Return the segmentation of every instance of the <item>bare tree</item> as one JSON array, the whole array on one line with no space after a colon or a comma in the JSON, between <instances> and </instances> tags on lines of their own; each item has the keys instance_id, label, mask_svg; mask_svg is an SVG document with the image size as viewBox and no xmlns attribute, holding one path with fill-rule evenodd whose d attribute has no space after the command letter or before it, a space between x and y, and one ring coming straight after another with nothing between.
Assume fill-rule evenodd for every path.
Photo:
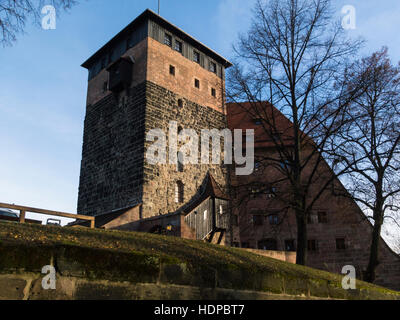
<instances>
[{"instance_id":1,"label":"bare tree","mask_svg":"<svg viewBox=\"0 0 400 320\"><path fill-rule=\"evenodd\" d=\"M341 109L347 106L347 100L359 91L354 88L348 92L348 88L335 86L337 76L347 63L348 58L356 53L362 42L349 40L338 22L334 20L330 0L273 0L266 2L259 0L254 9L254 16L249 32L241 36L236 49L237 57L229 77L227 98L231 102L235 102L254 119L259 119L266 135L270 138L274 151L264 155L262 161L265 167L274 168L277 174L266 173L265 178L270 186L278 184L285 188L284 192L274 195L276 199L280 198L295 213L297 228L297 264L306 264L307 242L307 218L316 203L335 177L323 157L325 147L330 138L340 127L343 113ZM289 119L291 123L282 127L282 115ZM327 169L321 174L321 168ZM249 102L243 105L242 101Z\"/></svg>"},{"instance_id":2,"label":"bare tree","mask_svg":"<svg viewBox=\"0 0 400 320\"><path fill-rule=\"evenodd\" d=\"M78 2L75 0L53 0L49 1L39 0L0 0L0 43L4 46L8 46L15 42L17 38L17 35L23 33L27 22L30 20L34 23L39 23L42 9L45 4L52 5L55 9L68 10Z\"/></svg>"},{"instance_id":3,"label":"bare tree","mask_svg":"<svg viewBox=\"0 0 400 320\"><path fill-rule=\"evenodd\" d=\"M379 263L379 248L382 226L385 220L399 226L395 214L400 208L400 116L400 66L393 66L387 54L387 47L355 63L351 68L351 72L344 75L343 80L349 88L362 85L362 94L352 101L346 111L346 117L349 121L347 125L342 126L340 136L333 142L333 149L338 158L338 162L352 170L342 179L351 195L360 205L374 224L372 236L369 262L365 276L365 280L371 282L375 281L375 271Z\"/></svg>"}]
</instances>

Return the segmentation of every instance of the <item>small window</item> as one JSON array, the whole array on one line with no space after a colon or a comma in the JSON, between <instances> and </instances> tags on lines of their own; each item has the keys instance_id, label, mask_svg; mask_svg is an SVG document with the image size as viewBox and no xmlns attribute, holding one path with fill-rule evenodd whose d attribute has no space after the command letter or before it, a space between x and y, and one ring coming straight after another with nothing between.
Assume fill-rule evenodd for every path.
<instances>
[{"instance_id":1,"label":"small window","mask_svg":"<svg viewBox=\"0 0 400 320\"><path fill-rule=\"evenodd\" d=\"M222 215L224 214L224 209L222 205L220 205L219 208L219 214Z\"/></svg>"},{"instance_id":2,"label":"small window","mask_svg":"<svg viewBox=\"0 0 400 320\"><path fill-rule=\"evenodd\" d=\"M278 215L276 214L272 214L268 216L268 218L270 225L278 225L279 221Z\"/></svg>"},{"instance_id":3,"label":"small window","mask_svg":"<svg viewBox=\"0 0 400 320\"><path fill-rule=\"evenodd\" d=\"M271 187L266 193L266 198L269 199L276 198L277 192L277 188L275 187Z\"/></svg>"},{"instance_id":4,"label":"small window","mask_svg":"<svg viewBox=\"0 0 400 320\"><path fill-rule=\"evenodd\" d=\"M337 238L336 241L336 249L339 250L345 250L346 248L346 243L344 238Z\"/></svg>"},{"instance_id":5,"label":"small window","mask_svg":"<svg viewBox=\"0 0 400 320\"><path fill-rule=\"evenodd\" d=\"M321 211L319 212L318 213L318 223L326 223L328 222L327 217L327 212Z\"/></svg>"},{"instance_id":6,"label":"small window","mask_svg":"<svg viewBox=\"0 0 400 320\"><path fill-rule=\"evenodd\" d=\"M307 223L309 224L313 224L317 222L317 215L311 213L307 215Z\"/></svg>"},{"instance_id":7,"label":"small window","mask_svg":"<svg viewBox=\"0 0 400 320\"><path fill-rule=\"evenodd\" d=\"M134 33L132 33L127 37L126 46L126 50L128 50L136 45L136 39L134 35Z\"/></svg>"},{"instance_id":8,"label":"small window","mask_svg":"<svg viewBox=\"0 0 400 320\"><path fill-rule=\"evenodd\" d=\"M175 76L175 67L171 65L170 66L170 71L169 69L170 75Z\"/></svg>"},{"instance_id":9,"label":"small window","mask_svg":"<svg viewBox=\"0 0 400 320\"><path fill-rule=\"evenodd\" d=\"M262 191L259 187L253 186L249 188L250 195L252 198L256 198L262 196Z\"/></svg>"},{"instance_id":10,"label":"small window","mask_svg":"<svg viewBox=\"0 0 400 320\"><path fill-rule=\"evenodd\" d=\"M178 99L178 106L179 108L183 108L183 100L182 99Z\"/></svg>"},{"instance_id":11,"label":"small window","mask_svg":"<svg viewBox=\"0 0 400 320\"><path fill-rule=\"evenodd\" d=\"M168 45L168 46L172 47L172 36L166 33L164 39L164 44Z\"/></svg>"},{"instance_id":12,"label":"small window","mask_svg":"<svg viewBox=\"0 0 400 320\"><path fill-rule=\"evenodd\" d=\"M182 152L178 152L177 157L177 171L180 172L184 172L184 157Z\"/></svg>"},{"instance_id":13,"label":"small window","mask_svg":"<svg viewBox=\"0 0 400 320\"><path fill-rule=\"evenodd\" d=\"M315 240L308 240L308 251L317 251L318 247L317 246L317 241Z\"/></svg>"},{"instance_id":14,"label":"small window","mask_svg":"<svg viewBox=\"0 0 400 320\"><path fill-rule=\"evenodd\" d=\"M196 79L195 80L195 87L199 89L200 89L200 80Z\"/></svg>"},{"instance_id":15,"label":"small window","mask_svg":"<svg viewBox=\"0 0 400 320\"><path fill-rule=\"evenodd\" d=\"M194 51L193 54L193 58L194 62L199 63L200 63L200 53L196 51Z\"/></svg>"},{"instance_id":16,"label":"small window","mask_svg":"<svg viewBox=\"0 0 400 320\"><path fill-rule=\"evenodd\" d=\"M211 72L216 73L217 73L217 67L216 63L212 62L210 62L210 68L209 68Z\"/></svg>"},{"instance_id":17,"label":"small window","mask_svg":"<svg viewBox=\"0 0 400 320\"><path fill-rule=\"evenodd\" d=\"M270 250L275 251L278 249L278 245L276 239L271 238L269 239L265 239L258 241L258 249L265 250Z\"/></svg>"},{"instance_id":18,"label":"small window","mask_svg":"<svg viewBox=\"0 0 400 320\"><path fill-rule=\"evenodd\" d=\"M216 90L217 89L213 88L211 90L211 95L214 97L216 97Z\"/></svg>"},{"instance_id":19,"label":"small window","mask_svg":"<svg viewBox=\"0 0 400 320\"><path fill-rule=\"evenodd\" d=\"M257 226L259 226L263 225L263 216L261 215L253 215L253 224Z\"/></svg>"},{"instance_id":20,"label":"small window","mask_svg":"<svg viewBox=\"0 0 400 320\"><path fill-rule=\"evenodd\" d=\"M181 42L177 40L175 42L175 50L179 52L180 53L184 52L183 51L183 46L182 42Z\"/></svg>"},{"instance_id":21,"label":"small window","mask_svg":"<svg viewBox=\"0 0 400 320\"><path fill-rule=\"evenodd\" d=\"M262 119L257 118L259 119L254 119L254 124L258 126L262 125Z\"/></svg>"},{"instance_id":22,"label":"small window","mask_svg":"<svg viewBox=\"0 0 400 320\"><path fill-rule=\"evenodd\" d=\"M208 217L208 212L206 209L204 212L204 221L206 221Z\"/></svg>"},{"instance_id":23,"label":"small window","mask_svg":"<svg viewBox=\"0 0 400 320\"><path fill-rule=\"evenodd\" d=\"M181 181L177 181L175 188L175 202L178 203L183 203L184 201L184 186L182 182Z\"/></svg>"},{"instance_id":24,"label":"small window","mask_svg":"<svg viewBox=\"0 0 400 320\"><path fill-rule=\"evenodd\" d=\"M289 239L291 240L285 240L285 251L296 251L295 244L295 240L293 239Z\"/></svg>"}]
</instances>

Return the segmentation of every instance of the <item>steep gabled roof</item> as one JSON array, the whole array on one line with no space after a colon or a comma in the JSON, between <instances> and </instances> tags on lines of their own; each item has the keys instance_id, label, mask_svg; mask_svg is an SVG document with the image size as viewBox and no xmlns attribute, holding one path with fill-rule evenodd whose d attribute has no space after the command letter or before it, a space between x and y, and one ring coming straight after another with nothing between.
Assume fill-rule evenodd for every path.
<instances>
[{"instance_id":1,"label":"steep gabled roof","mask_svg":"<svg viewBox=\"0 0 400 320\"><path fill-rule=\"evenodd\" d=\"M241 129L241 130L254 129L255 139L255 148L272 147L276 147L276 144L268 133L271 132L275 134L278 134L281 140L278 140L278 145L286 147L290 147L293 146L294 136L293 123L279 110L268 102L242 102L238 103L227 103L227 116L228 126L230 130ZM312 138L306 135L303 131L299 130L302 137L303 142L315 144ZM256 124L255 120L264 119L263 124ZM268 126L269 122L273 125Z\"/></svg>"},{"instance_id":2,"label":"steep gabled roof","mask_svg":"<svg viewBox=\"0 0 400 320\"><path fill-rule=\"evenodd\" d=\"M243 130L250 129L254 129L255 137L255 147L273 147L276 145L268 134L268 130L275 131L279 134L283 142L286 142L289 147L293 140L293 125L291 121L276 108L267 102L244 102L240 103L227 103L227 115L228 127L232 130L239 129ZM263 125L257 124L254 121L260 119L264 119ZM274 123L274 128L267 128L267 122Z\"/></svg>"},{"instance_id":3,"label":"steep gabled roof","mask_svg":"<svg viewBox=\"0 0 400 320\"><path fill-rule=\"evenodd\" d=\"M197 207L204 201L210 197L225 200L231 200L222 190L212 175L208 173L204 181L197 194L188 202L182 207L181 211L186 214L190 213L192 211Z\"/></svg>"}]
</instances>

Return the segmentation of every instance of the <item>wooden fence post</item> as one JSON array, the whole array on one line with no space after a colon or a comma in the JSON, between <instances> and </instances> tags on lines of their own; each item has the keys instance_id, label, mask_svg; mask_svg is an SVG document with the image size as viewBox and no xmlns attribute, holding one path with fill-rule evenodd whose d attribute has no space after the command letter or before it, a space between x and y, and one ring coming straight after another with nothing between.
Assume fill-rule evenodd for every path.
<instances>
[{"instance_id":1,"label":"wooden fence post","mask_svg":"<svg viewBox=\"0 0 400 320\"><path fill-rule=\"evenodd\" d=\"M24 210L20 210L20 213L19 222L23 224L24 222L25 224L25 218L26 212Z\"/></svg>"}]
</instances>

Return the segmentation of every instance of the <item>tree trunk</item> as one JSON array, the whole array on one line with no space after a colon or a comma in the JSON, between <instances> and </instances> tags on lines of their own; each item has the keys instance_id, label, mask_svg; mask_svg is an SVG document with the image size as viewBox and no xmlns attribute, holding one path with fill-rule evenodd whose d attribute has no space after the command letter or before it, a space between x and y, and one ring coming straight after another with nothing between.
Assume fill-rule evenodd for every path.
<instances>
[{"instance_id":1,"label":"tree trunk","mask_svg":"<svg viewBox=\"0 0 400 320\"><path fill-rule=\"evenodd\" d=\"M306 216L304 212L296 212L297 230L297 251L296 264L302 265L306 265L307 259L307 220Z\"/></svg>"},{"instance_id":2,"label":"tree trunk","mask_svg":"<svg viewBox=\"0 0 400 320\"><path fill-rule=\"evenodd\" d=\"M370 251L370 256L368 265L364 280L371 283L375 282L376 274L376 269L380 263L378 255L379 255L379 247L381 231L383 219L382 218L382 210L377 210L374 214L375 220L372 237L372 241Z\"/></svg>"}]
</instances>

